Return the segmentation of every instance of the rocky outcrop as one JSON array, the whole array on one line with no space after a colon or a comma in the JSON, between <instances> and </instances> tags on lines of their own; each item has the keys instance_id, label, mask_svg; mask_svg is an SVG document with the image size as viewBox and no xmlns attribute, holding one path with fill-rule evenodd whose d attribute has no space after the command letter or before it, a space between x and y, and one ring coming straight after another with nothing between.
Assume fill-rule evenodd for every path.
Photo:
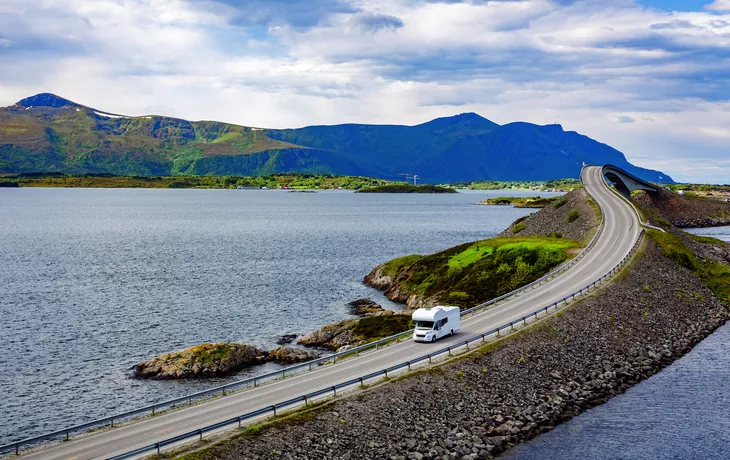
<instances>
[{"instance_id":1,"label":"rocky outcrop","mask_svg":"<svg viewBox=\"0 0 730 460\"><path fill-rule=\"evenodd\" d=\"M648 212L655 222L661 225L667 221L678 227L685 228L694 228L730 225L730 203L706 198L682 196L663 190L657 193L639 192L632 198Z\"/></svg>"},{"instance_id":2,"label":"rocky outcrop","mask_svg":"<svg viewBox=\"0 0 730 460\"><path fill-rule=\"evenodd\" d=\"M364 277L363 282L369 286L382 291L387 298L395 302L406 305L407 309L404 313L408 313L418 308L432 307L438 304L437 299L414 293L402 287L402 283L398 282L395 273L386 273L386 268L385 263L377 266L369 273Z\"/></svg>"},{"instance_id":3,"label":"rocky outcrop","mask_svg":"<svg viewBox=\"0 0 730 460\"><path fill-rule=\"evenodd\" d=\"M336 323L327 325L317 330L311 332L299 338L296 343L308 346L315 347L324 348L336 351L346 346L354 346L362 344L364 342L358 338L353 329L358 320L346 320Z\"/></svg>"},{"instance_id":4,"label":"rocky outcrop","mask_svg":"<svg viewBox=\"0 0 730 460\"><path fill-rule=\"evenodd\" d=\"M362 317L371 316L376 316L391 315L395 313L390 310L386 310L381 306L370 299L364 298L347 303L351 314Z\"/></svg>"},{"instance_id":5,"label":"rocky outcrop","mask_svg":"<svg viewBox=\"0 0 730 460\"><path fill-rule=\"evenodd\" d=\"M228 342L217 342L197 345L186 349L166 354L140 363L133 367L134 376L138 378L171 379L180 379L224 376L250 366L265 363L268 359L269 353L265 350L244 344Z\"/></svg>"},{"instance_id":6,"label":"rocky outcrop","mask_svg":"<svg viewBox=\"0 0 730 460\"><path fill-rule=\"evenodd\" d=\"M655 373L685 353L727 320L728 310L698 278L666 256L651 240L624 276L563 312L497 345L435 369L391 382L384 387L335 402L301 418L263 428L256 436L241 436L199 453L201 459L232 460L242 458L270 458L273 451L282 458L303 459L315 457L333 459L484 459L491 458L568 420L583 411L602 403Z\"/></svg>"},{"instance_id":7,"label":"rocky outcrop","mask_svg":"<svg viewBox=\"0 0 730 460\"><path fill-rule=\"evenodd\" d=\"M136 378L166 379L185 379L226 376L248 367L269 362L275 362L283 364L290 364L308 361L317 358L319 354L298 348L283 346L271 351L240 343L226 342L216 342L197 345L186 349L166 354L143 362L136 365L132 369Z\"/></svg>"},{"instance_id":8,"label":"rocky outcrop","mask_svg":"<svg viewBox=\"0 0 730 460\"><path fill-rule=\"evenodd\" d=\"M599 219L598 213L592 204L592 200L582 188L571 191L558 200L539 211L527 217L519 219L498 236L506 237L513 236L553 236L560 235L564 238L586 242L592 235L592 230L598 225ZM578 217L570 222L569 217L572 211L577 211Z\"/></svg>"},{"instance_id":9,"label":"rocky outcrop","mask_svg":"<svg viewBox=\"0 0 730 460\"><path fill-rule=\"evenodd\" d=\"M289 347L285 345L274 350L269 351L269 361L273 361L284 364L294 364L309 361L318 358L319 354L299 348Z\"/></svg>"}]
</instances>

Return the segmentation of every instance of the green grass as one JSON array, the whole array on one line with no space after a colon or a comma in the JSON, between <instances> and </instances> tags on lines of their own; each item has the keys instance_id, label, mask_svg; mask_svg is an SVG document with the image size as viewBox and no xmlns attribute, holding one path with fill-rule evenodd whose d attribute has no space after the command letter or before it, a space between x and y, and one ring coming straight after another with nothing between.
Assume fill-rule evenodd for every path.
<instances>
[{"instance_id":1,"label":"green grass","mask_svg":"<svg viewBox=\"0 0 730 460\"><path fill-rule=\"evenodd\" d=\"M702 236L690 233L687 233L692 239L700 243L704 244L708 244L722 246L728 244L724 241L713 237Z\"/></svg>"},{"instance_id":2,"label":"green grass","mask_svg":"<svg viewBox=\"0 0 730 460\"><path fill-rule=\"evenodd\" d=\"M581 215L579 211L574 209L574 210L571 211L568 216L567 219L568 222L571 223L578 219L580 216Z\"/></svg>"},{"instance_id":3,"label":"green grass","mask_svg":"<svg viewBox=\"0 0 730 460\"><path fill-rule=\"evenodd\" d=\"M515 224L512 229L513 234L517 234L526 229L526 224L521 222L516 224Z\"/></svg>"},{"instance_id":4,"label":"green grass","mask_svg":"<svg viewBox=\"0 0 730 460\"><path fill-rule=\"evenodd\" d=\"M564 205L568 202L568 199L564 197L563 197L552 204L554 209L558 209Z\"/></svg>"},{"instance_id":5,"label":"green grass","mask_svg":"<svg viewBox=\"0 0 730 460\"><path fill-rule=\"evenodd\" d=\"M710 260L700 260L693 251L686 247L679 237L667 232L662 232L655 230L647 230L647 234L661 247L665 255L674 260L683 267L687 268L700 278L711 291L726 304L730 304L730 268L726 265Z\"/></svg>"},{"instance_id":6,"label":"green grass","mask_svg":"<svg viewBox=\"0 0 730 460\"><path fill-rule=\"evenodd\" d=\"M579 247L579 243L563 238L529 237L513 237L509 238L496 238L465 244L429 256L409 256L386 263L383 268L384 272L392 276L406 292L432 297L438 302L461 306L470 306L496 297L535 280L546 273L552 268L570 257L571 249Z\"/></svg>"},{"instance_id":7,"label":"green grass","mask_svg":"<svg viewBox=\"0 0 730 460\"><path fill-rule=\"evenodd\" d=\"M410 329L414 327L411 317L407 315L390 315L388 316L374 316L362 318L357 321L352 329L355 334L362 340L370 341L391 336Z\"/></svg>"}]
</instances>

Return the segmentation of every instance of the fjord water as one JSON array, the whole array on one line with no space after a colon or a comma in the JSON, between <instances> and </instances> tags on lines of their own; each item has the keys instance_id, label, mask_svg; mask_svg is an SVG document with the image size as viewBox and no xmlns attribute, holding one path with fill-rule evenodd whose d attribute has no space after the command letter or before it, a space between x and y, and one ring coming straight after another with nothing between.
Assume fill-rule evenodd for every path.
<instances>
[{"instance_id":1,"label":"fjord water","mask_svg":"<svg viewBox=\"0 0 730 460\"><path fill-rule=\"evenodd\" d=\"M730 396L726 388L730 380L730 324L726 324L700 343L689 353L662 371L602 405L586 412L553 430L511 451L505 457L523 460L542 460L548 458L568 460L642 460L665 459L730 459ZM718 238L730 242L730 226L686 230L691 233Z\"/></svg>"},{"instance_id":2,"label":"fjord water","mask_svg":"<svg viewBox=\"0 0 730 460\"><path fill-rule=\"evenodd\" d=\"M471 192L445 195L361 194L346 192L290 193L279 191L110 189L0 189L0 341L5 349L0 355L0 444L54 430L206 388L267 370L259 367L226 379L191 381L141 381L130 379L128 369L140 360L203 342L233 340L271 348L281 334L306 332L348 317L346 303L361 297L371 297L388 308L400 308L360 281L377 264L405 254L435 252L461 243L493 236L530 210L474 204L505 192Z\"/></svg>"}]
</instances>

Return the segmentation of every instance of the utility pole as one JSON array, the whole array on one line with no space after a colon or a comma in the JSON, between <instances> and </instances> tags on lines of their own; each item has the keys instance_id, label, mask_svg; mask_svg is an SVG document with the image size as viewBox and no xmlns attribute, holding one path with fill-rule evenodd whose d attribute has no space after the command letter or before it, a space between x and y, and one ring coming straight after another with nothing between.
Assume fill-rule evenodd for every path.
<instances>
[{"instance_id":1,"label":"utility pole","mask_svg":"<svg viewBox=\"0 0 730 460\"><path fill-rule=\"evenodd\" d=\"M412 176L413 178L413 185L416 186L417 184L417 180L419 176L418 175L414 175Z\"/></svg>"}]
</instances>

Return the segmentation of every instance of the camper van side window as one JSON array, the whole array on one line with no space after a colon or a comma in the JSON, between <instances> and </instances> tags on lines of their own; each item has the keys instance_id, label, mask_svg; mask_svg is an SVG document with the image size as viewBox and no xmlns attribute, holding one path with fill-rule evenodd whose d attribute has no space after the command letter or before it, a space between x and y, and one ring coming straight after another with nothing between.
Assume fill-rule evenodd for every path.
<instances>
[{"instance_id":1,"label":"camper van side window","mask_svg":"<svg viewBox=\"0 0 730 460\"><path fill-rule=\"evenodd\" d=\"M442 321L442 325L444 325L448 323L448 318L444 318Z\"/></svg>"}]
</instances>

